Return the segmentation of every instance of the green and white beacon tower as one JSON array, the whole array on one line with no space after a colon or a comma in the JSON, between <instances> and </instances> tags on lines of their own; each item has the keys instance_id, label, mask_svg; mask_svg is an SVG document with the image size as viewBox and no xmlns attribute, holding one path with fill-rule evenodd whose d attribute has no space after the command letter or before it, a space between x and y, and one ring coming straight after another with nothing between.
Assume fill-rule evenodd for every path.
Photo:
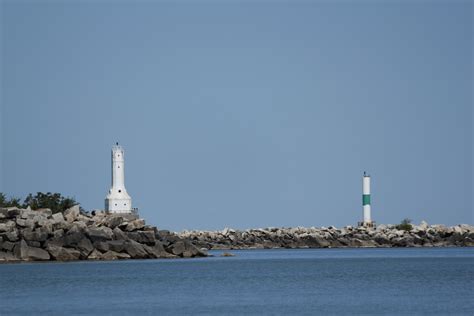
<instances>
[{"instance_id":1,"label":"green and white beacon tower","mask_svg":"<svg viewBox=\"0 0 474 316\"><path fill-rule=\"evenodd\" d=\"M370 175L368 175L364 170L363 181L363 193L362 197L363 211L363 221L359 222L359 226L368 227L375 227L375 223L371 218L371 195L370 186L371 180Z\"/></svg>"}]
</instances>

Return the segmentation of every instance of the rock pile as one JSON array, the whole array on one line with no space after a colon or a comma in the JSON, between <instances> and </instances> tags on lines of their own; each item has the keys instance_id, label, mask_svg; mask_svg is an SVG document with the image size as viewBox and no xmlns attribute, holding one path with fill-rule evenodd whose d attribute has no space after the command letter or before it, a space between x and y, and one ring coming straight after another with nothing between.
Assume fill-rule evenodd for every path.
<instances>
[{"instance_id":1,"label":"rock pile","mask_svg":"<svg viewBox=\"0 0 474 316\"><path fill-rule=\"evenodd\" d=\"M474 246L474 226L464 224L451 227L447 227L443 225L428 225L425 221L409 231L399 230L393 225L380 225L375 228L354 227L349 226L339 229L331 226L318 228L312 227L251 229L243 231L226 228L221 231L185 231L178 234L179 237L191 240L193 244L200 248L215 249L240 249L263 248L310 248L365 247L438 247L461 246Z\"/></svg>"},{"instance_id":2,"label":"rock pile","mask_svg":"<svg viewBox=\"0 0 474 316\"><path fill-rule=\"evenodd\" d=\"M53 213L48 209L40 209L36 210L13 208L0 208L0 262L48 260L68 261L73 260L102 260L191 257L206 256L206 253L200 250L187 240L180 237L173 233L146 225L143 219L130 218L125 216L109 215L102 213L92 216L85 214L81 214L78 204L62 213Z\"/></svg>"}]
</instances>

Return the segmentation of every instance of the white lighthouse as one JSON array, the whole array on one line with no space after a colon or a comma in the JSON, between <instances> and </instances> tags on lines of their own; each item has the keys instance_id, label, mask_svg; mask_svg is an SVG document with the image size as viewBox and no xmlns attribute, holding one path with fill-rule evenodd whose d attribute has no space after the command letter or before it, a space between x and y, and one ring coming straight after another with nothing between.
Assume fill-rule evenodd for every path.
<instances>
[{"instance_id":1,"label":"white lighthouse","mask_svg":"<svg viewBox=\"0 0 474 316\"><path fill-rule=\"evenodd\" d=\"M363 193L362 197L363 213L363 221L359 222L359 226L370 227L374 227L376 223L372 221L371 216L371 192L370 188L371 180L370 175L369 175L365 172L364 171L363 180Z\"/></svg>"},{"instance_id":2,"label":"white lighthouse","mask_svg":"<svg viewBox=\"0 0 474 316\"><path fill-rule=\"evenodd\" d=\"M131 214L133 211L132 206L132 202L131 198L127 192L125 187L124 180L124 148L117 143L112 148L111 165L112 163L112 180L111 187L105 200L105 208L107 212L112 213Z\"/></svg>"}]
</instances>

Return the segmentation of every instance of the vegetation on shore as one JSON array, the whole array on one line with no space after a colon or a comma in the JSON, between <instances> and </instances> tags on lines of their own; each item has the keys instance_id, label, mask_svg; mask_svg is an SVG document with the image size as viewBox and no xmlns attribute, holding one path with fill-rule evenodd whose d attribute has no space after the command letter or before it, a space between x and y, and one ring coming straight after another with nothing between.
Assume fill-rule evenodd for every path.
<instances>
[{"instance_id":1,"label":"vegetation on shore","mask_svg":"<svg viewBox=\"0 0 474 316\"><path fill-rule=\"evenodd\" d=\"M402 220L400 224L396 225L396 227L398 230L411 231L413 229L413 225L411 223L411 219L407 218L406 218Z\"/></svg>"},{"instance_id":2,"label":"vegetation on shore","mask_svg":"<svg viewBox=\"0 0 474 316\"><path fill-rule=\"evenodd\" d=\"M58 193L53 193L49 192L45 193L41 192L37 192L36 195L29 194L26 198L23 199L15 197L7 197L5 193L0 192L0 207L12 207L25 208L29 207L34 210L39 209L45 208L49 209L54 213L61 213L75 205L78 204L74 198L70 197L65 197Z\"/></svg>"}]
</instances>

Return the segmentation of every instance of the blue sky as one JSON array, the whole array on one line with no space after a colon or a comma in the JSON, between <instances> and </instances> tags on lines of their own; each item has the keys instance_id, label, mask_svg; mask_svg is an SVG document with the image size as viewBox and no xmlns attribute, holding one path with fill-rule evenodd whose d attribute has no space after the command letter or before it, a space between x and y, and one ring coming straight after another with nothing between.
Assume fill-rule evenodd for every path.
<instances>
[{"instance_id":1,"label":"blue sky","mask_svg":"<svg viewBox=\"0 0 474 316\"><path fill-rule=\"evenodd\" d=\"M473 223L473 129L472 59L473 53L473 4L468 1L370 2L276 1L220 3L216 1L181 2L37 1L2 1L1 177L0 190L10 195L23 196L30 192L52 191L75 197L87 209L102 208L110 182L110 147L118 140L126 149L126 187L147 223L168 229L219 229L232 227L352 225L362 218L361 175L365 169L373 176L372 198L373 218L380 223L396 223L405 218L445 224Z\"/></svg>"}]
</instances>

